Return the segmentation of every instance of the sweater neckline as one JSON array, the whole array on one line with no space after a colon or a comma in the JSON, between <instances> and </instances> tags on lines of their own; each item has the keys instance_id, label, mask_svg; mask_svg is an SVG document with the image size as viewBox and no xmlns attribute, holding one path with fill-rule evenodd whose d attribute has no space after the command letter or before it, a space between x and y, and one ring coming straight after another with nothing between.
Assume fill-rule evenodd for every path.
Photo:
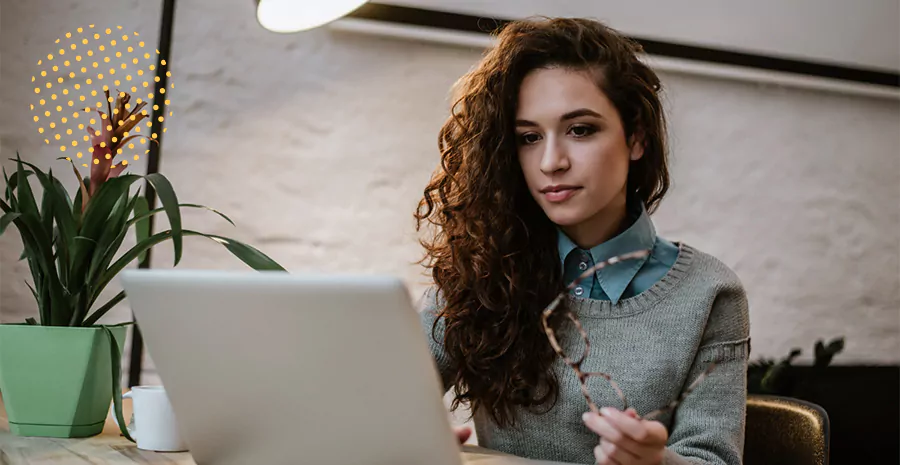
<instances>
[{"instance_id":1,"label":"sweater neckline","mask_svg":"<svg viewBox=\"0 0 900 465\"><path fill-rule=\"evenodd\" d=\"M678 255L674 264L663 277L648 289L635 296L620 300L615 304L608 300L600 300L587 297L579 297L569 294L567 298L567 304L570 310L579 317L590 318L617 318L634 315L645 311L649 309L673 289L683 278L688 272L693 260L694 250L691 246L681 242L674 242L678 247Z\"/></svg>"}]
</instances>

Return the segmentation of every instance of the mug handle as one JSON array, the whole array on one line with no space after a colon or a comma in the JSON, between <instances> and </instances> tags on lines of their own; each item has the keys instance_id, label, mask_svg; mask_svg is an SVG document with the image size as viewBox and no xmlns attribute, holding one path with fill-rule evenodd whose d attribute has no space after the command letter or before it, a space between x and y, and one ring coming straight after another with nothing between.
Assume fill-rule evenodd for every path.
<instances>
[{"instance_id":1,"label":"mug handle","mask_svg":"<svg viewBox=\"0 0 900 465\"><path fill-rule=\"evenodd\" d=\"M129 434L132 437L136 439L137 437L137 433L134 413L132 410L132 415L129 423L125 425L125 429ZM120 429L123 429L117 417L119 416L114 410L110 412L111 418ZM122 395L122 399L133 399L133 391L129 391Z\"/></svg>"}]
</instances>

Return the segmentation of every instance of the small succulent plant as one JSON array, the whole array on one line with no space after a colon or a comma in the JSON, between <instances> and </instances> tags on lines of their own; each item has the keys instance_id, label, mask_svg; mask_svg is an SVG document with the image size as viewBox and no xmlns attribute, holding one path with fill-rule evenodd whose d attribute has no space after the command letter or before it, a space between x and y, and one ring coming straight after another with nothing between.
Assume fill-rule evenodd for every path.
<instances>
[{"instance_id":1,"label":"small succulent plant","mask_svg":"<svg viewBox=\"0 0 900 465\"><path fill-rule=\"evenodd\" d=\"M802 354L802 350L794 347L786 357L777 362L773 359L761 359L750 363L748 367L748 394L762 394L788 396L794 395L798 386L802 384L802 380L798 379L792 364L794 360ZM816 342L814 348L814 359L813 366L814 370L821 370L828 366L836 355L844 349L844 337L839 337L825 344L822 339Z\"/></svg>"}]
</instances>

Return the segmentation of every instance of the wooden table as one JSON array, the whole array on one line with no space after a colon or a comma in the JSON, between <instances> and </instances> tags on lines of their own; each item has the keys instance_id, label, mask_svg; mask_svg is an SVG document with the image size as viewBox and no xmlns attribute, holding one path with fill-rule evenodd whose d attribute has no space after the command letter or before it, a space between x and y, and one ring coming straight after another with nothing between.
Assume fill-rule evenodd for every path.
<instances>
[{"instance_id":1,"label":"wooden table","mask_svg":"<svg viewBox=\"0 0 900 465\"><path fill-rule=\"evenodd\" d=\"M101 434L90 438L66 439L27 437L18 437L10 434L4 406L0 397L0 465L48 465L71 464L114 465L152 464L179 465L197 465L189 453L158 453L137 449L135 444L122 437L116 424L108 417ZM508 455L471 445L466 445L461 449L464 465L567 465L550 462L532 461ZM123 417L131 418L132 407L130 399L123 399Z\"/></svg>"},{"instance_id":2,"label":"wooden table","mask_svg":"<svg viewBox=\"0 0 900 465\"><path fill-rule=\"evenodd\" d=\"M158 453L140 450L133 443L122 437L116 424L108 417L101 434L90 438L66 439L27 437L20 437L10 434L4 406L0 397L0 465L17 465L86 464L119 465L143 464L196 465L189 453ZM131 418L132 405L130 399L123 399L123 417Z\"/></svg>"}]
</instances>

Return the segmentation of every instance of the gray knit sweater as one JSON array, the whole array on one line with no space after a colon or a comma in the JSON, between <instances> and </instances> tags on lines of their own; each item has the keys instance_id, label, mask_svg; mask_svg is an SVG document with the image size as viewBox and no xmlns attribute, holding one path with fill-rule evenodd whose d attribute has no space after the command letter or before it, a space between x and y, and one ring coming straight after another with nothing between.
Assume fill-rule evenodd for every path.
<instances>
[{"instance_id":1,"label":"gray knit sweater","mask_svg":"<svg viewBox=\"0 0 900 465\"><path fill-rule=\"evenodd\" d=\"M742 464L746 398L746 369L750 350L748 304L744 290L736 274L717 259L681 243L676 263L664 277L645 292L614 305L610 302L570 296L568 305L578 316L591 340L591 352L582 369L609 373L622 389L630 405L643 415L668 404L714 360L719 364L673 414L659 418L669 429L670 436L664 464ZM486 413L480 412L473 417L479 445L523 457L573 463L594 464L593 451L599 438L582 423L581 414L588 410L577 380L570 368L559 359L554 367L561 383L559 400L552 409L540 415L520 408L517 426L505 429L497 427ZM449 390L450 362L442 346L443 323L438 322L435 340L430 337L433 323L440 308L440 298L430 290L423 300L421 320L445 388ZM622 407L613 390L599 384L591 392L598 406ZM568 334L561 334L563 341L574 341Z\"/></svg>"}]
</instances>

